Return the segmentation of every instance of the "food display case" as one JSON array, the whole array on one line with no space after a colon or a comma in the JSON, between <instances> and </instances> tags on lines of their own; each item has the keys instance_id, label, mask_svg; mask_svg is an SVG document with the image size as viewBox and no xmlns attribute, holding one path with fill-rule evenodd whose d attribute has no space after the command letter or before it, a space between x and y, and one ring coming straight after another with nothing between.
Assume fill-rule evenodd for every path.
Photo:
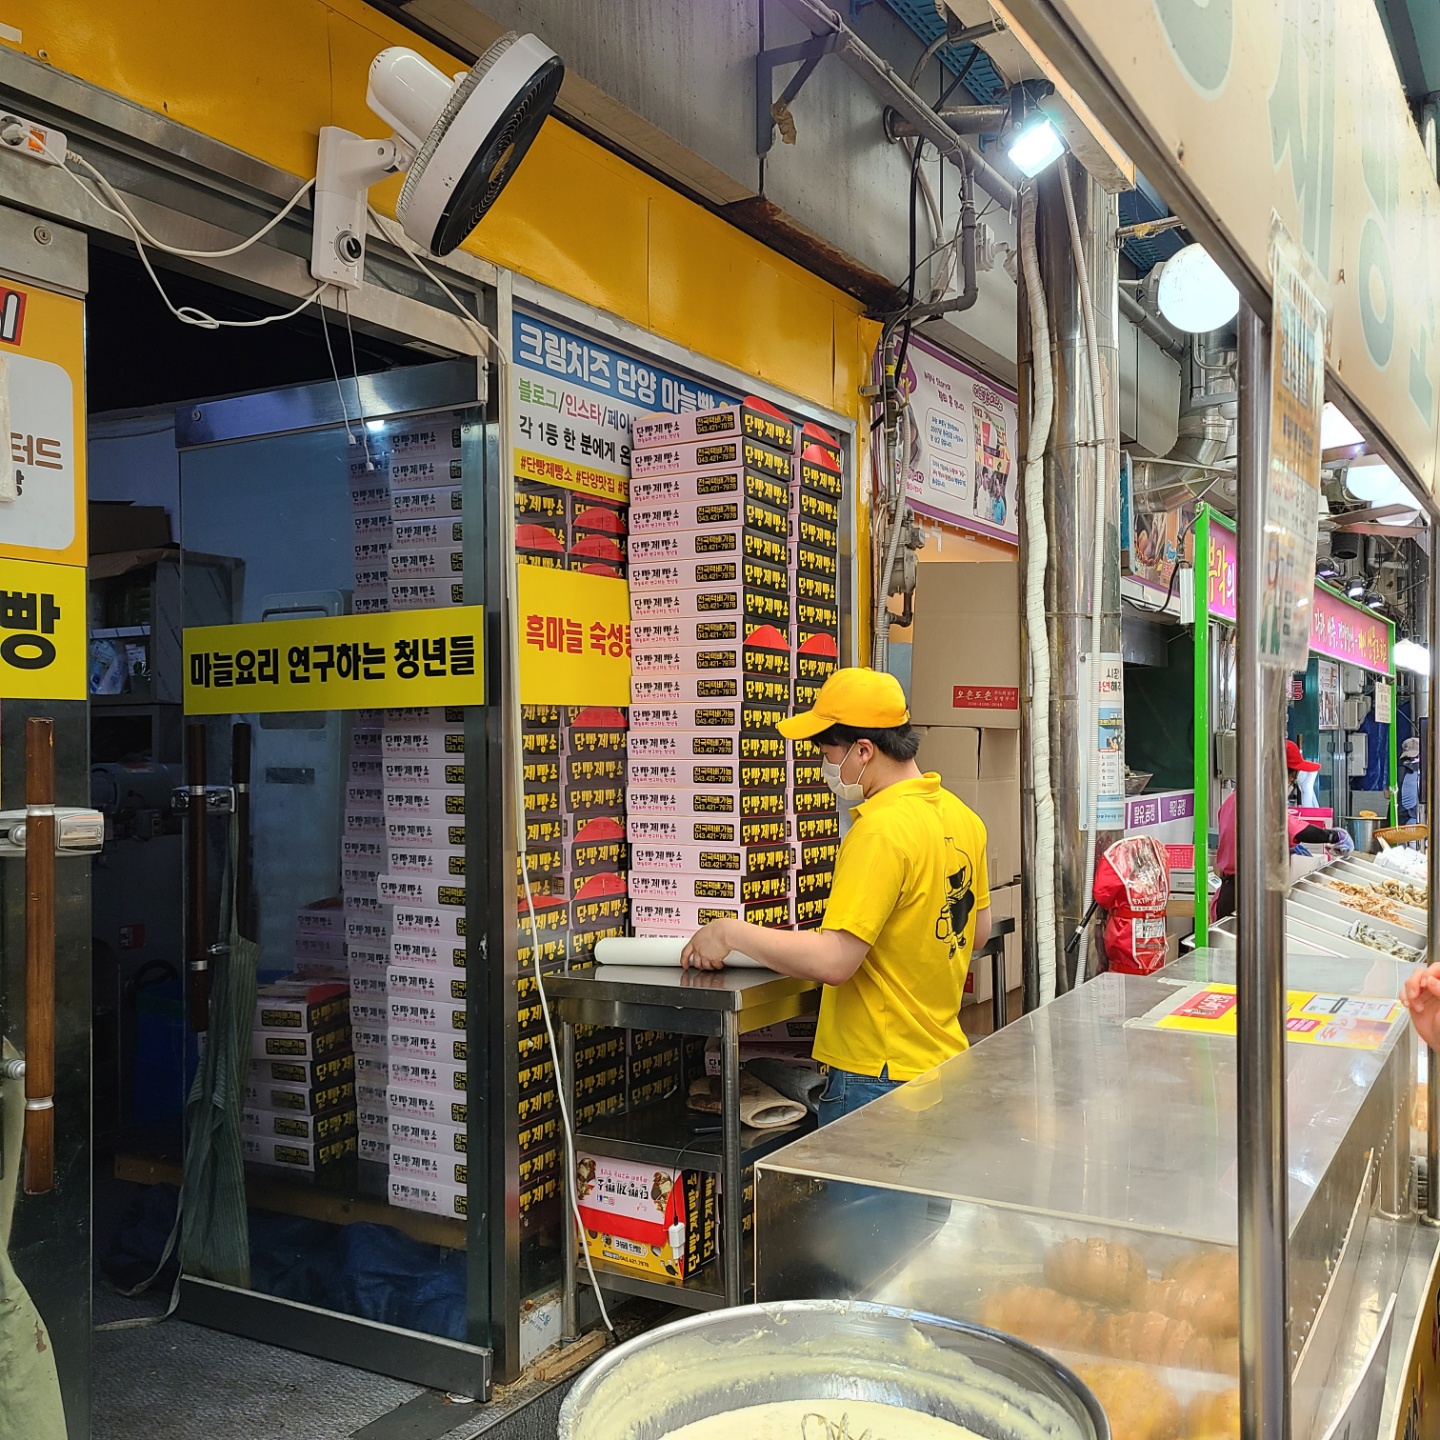
<instances>
[{"instance_id":1,"label":"food display case","mask_svg":"<svg viewBox=\"0 0 1440 1440\"><path fill-rule=\"evenodd\" d=\"M1309 871L1293 883L1286 902L1286 933L1290 952L1337 956L1359 960L1373 960L1377 953L1412 965L1425 959L1426 941L1425 889L1361 855L1347 855ZM1237 917L1232 915L1210 925L1209 944L1231 949L1235 948Z\"/></svg>"},{"instance_id":2,"label":"food display case","mask_svg":"<svg viewBox=\"0 0 1440 1440\"><path fill-rule=\"evenodd\" d=\"M861 1298L982 1322L1048 1349L1078 1372L1105 1404L1118 1437L1173 1437L1188 1411L1187 1433L1238 1433L1237 1157L1236 1042L1232 1035L1158 1027L1185 996L1234 983L1234 954L1206 948L1149 977L1104 975L1023 1018L925 1077L759 1162L756 1185L757 1300L777 1301L806 1296ZM1412 1036L1395 1002L1408 965L1374 953L1366 965L1335 957L1293 957L1286 967L1291 998L1368 1017L1346 1043L1288 1043L1289 1203L1294 1435L1321 1434L1359 1364L1378 1295L1396 1288L1409 1222Z\"/></svg>"}]
</instances>

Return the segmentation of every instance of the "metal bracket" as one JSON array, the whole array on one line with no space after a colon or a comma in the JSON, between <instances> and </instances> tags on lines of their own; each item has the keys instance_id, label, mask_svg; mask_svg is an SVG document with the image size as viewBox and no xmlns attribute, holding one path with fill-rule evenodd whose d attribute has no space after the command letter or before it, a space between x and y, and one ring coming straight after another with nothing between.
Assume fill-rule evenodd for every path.
<instances>
[{"instance_id":1,"label":"metal bracket","mask_svg":"<svg viewBox=\"0 0 1440 1440\"><path fill-rule=\"evenodd\" d=\"M771 150L778 114L788 109L824 55L831 53L838 47L841 36L838 31L795 44L761 51L756 54L756 133L757 155L763 157ZM800 66L777 100L773 98L773 74L777 67L798 62Z\"/></svg>"},{"instance_id":2,"label":"metal bracket","mask_svg":"<svg viewBox=\"0 0 1440 1440\"><path fill-rule=\"evenodd\" d=\"M228 814L233 812L235 801L235 789L230 786L215 786L193 787L185 786L174 789L171 796L171 806L174 813L185 814L189 812L193 788L202 790L204 798L204 809L207 814Z\"/></svg>"},{"instance_id":3,"label":"metal bracket","mask_svg":"<svg viewBox=\"0 0 1440 1440\"><path fill-rule=\"evenodd\" d=\"M103 846L105 827L104 817L99 811L87 808L55 806L54 811L56 822L56 856L91 855L99 853ZM0 812L0 858L23 858L26 852L25 840L27 812L22 810Z\"/></svg>"}]
</instances>

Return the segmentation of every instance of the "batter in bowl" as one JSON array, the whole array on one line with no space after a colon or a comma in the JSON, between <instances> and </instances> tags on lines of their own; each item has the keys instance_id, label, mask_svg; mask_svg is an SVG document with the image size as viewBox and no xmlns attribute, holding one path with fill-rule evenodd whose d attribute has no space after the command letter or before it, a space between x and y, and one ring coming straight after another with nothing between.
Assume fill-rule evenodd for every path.
<instances>
[{"instance_id":1,"label":"batter in bowl","mask_svg":"<svg viewBox=\"0 0 1440 1440\"><path fill-rule=\"evenodd\" d=\"M974 1432L953 1423L914 1410L870 1401L848 1400L796 1400L763 1404L730 1411L693 1422L668 1433L663 1440L978 1440Z\"/></svg>"}]
</instances>

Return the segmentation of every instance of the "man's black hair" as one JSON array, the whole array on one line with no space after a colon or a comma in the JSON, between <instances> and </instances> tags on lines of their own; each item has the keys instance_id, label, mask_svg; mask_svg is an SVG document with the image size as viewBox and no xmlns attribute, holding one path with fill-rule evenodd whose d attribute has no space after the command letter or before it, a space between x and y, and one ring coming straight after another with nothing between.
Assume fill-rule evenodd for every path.
<instances>
[{"instance_id":1,"label":"man's black hair","mask_svg":"<svg viewBox=\"0 0 1440 1440\"><path fill-rule=\"evenodd\" d=\"M861 739L869 740L879 752L891 759L902 762L913 760L919 751L921 735L911 724L879 729L864 729L836 723L812 739L816 745L832 745L850 747Z\"/></svg>"}]
</instances>

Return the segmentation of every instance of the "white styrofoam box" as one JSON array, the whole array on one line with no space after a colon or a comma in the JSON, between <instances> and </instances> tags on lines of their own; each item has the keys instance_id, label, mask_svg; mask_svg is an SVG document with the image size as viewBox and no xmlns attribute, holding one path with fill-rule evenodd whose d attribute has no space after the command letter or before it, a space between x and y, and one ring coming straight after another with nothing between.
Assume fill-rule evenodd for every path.
<instances>
[{"instance_id":1,"label":"white styrofoam box","mask_svg":"<svg viewBox=\"0 0 1440 1440\"><path fill-rule=\"evenodd\" d=\"M390 1171L388 1193L391 1205L430 1214L464 1218L467 1212L467 1188L462 1186L445 1185Z\"/></svg>"}]
</instances>

